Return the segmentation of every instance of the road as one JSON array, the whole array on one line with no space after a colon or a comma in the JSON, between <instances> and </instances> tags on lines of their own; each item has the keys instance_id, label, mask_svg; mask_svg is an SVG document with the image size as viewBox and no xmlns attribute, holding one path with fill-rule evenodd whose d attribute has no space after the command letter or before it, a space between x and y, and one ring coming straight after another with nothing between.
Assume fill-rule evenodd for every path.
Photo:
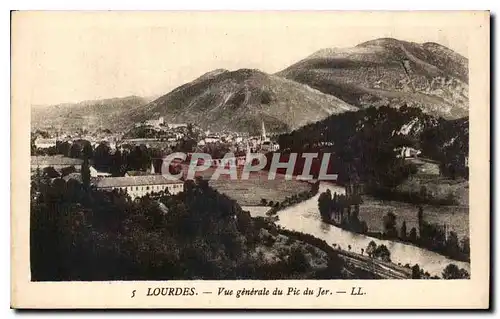
<instances>
[{"instance_id":1,"label":"road","mask_svg":"<svg viewBox=\"0 0 500 319\"><path fill-rule=\"evenodd\" d=\"M342 250L336 249L342 259L348 263L355 267L382 277L382 279L407 279L411 278L411 270L397 265L392 263L386 262L366 256L355 253Z\"/></svg>"}]
</instances>

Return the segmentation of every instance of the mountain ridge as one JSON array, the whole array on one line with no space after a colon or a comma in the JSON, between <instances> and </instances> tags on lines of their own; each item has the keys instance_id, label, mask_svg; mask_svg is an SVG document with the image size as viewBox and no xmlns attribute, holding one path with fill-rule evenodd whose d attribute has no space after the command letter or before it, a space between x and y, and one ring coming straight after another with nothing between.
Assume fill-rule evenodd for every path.
<instances>
[{"instance_id":1,"label":"mountain ridge","mask_svg":"<svg viewBox=\"0 0 500 319\"><path fill-rule=\"evenodd\" d=\"M31 110L31 126L36 129L38 128L57 127L64 129L74 130L82 128L101 128L105 127L114 129L120 127L123 122L122 115L134 108L138 108L149 102L149 98L140 97L135 95L111 98L96 100L86 100L75 103L63 103L40 107L33 106Z\"/></svg>"},{"instance_id":2,"label":"mountain ridge","mask_svg":"<svg viewBox=\"0 0 500 319\"><path fill-rule=\"evenodd\" d=\"M105 125L120 130L126 130L136 123L162 116L166 121L190 123L215 131L237 131L258 133L263 121L269 131L275 133L288 132L309 123L321 120L333 114L372 107L389 106L397 108L405 106L418 108L426 113L449 119L461 118L468 115L469 102L468 95L468 59L441 44L426 42L421 44L389 38L381 38L364 42L350 48L327 48L319 50L275 74L269 74L257 69L240 69L236 70L218 69L212 70L154 99L149 99L134 96L93 101L83 101L75 104L65 103L45 108L32 108L34 125L85 126Z\"/></svg>"},{"instance_id":3,"label":"mountain ridge","mask_svg":"<svg viewBox=\"0 0 500 319\"><path fill-rule=\"evenodd\" d=\"M310 86L324 93L334 95L352 105L362 108L374 105L391 105L400 106L405 105L417 107L428 113L451 119L468 116L468 59L442 45L430 42L421 44L389 38L382 38L364 42L350 48L326 48L320 50L275 74Z\"/></svg>"},{"instance_id":4,"label":"mountain ridge","mask_svg":"<svg viewBox=\"0 0 500 319\"><path fill-rule=\"evenodd\" d=\"M265 123L269 130L278 132L291 130L313 121L322 119L332 114L356 108L335 97L320 92L314 89L291 80L268 74L256 69L240 69L233 71L217 69L206 73L149 103L139 110L135 110L128 115L136 122L145 120L144 113L153 118L162 116L167 120L175 122L193 122L205 129L220 130L246 131L253 133L260 131L261 122Z\"/></svg>"}]
</instances>

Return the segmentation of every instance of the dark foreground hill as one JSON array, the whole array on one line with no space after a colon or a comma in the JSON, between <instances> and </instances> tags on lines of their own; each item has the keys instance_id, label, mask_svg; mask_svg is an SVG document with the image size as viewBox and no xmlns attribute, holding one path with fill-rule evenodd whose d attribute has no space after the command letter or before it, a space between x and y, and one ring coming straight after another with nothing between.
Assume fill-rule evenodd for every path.
<instances>
[{"instance_id":1,"label":"dark foreground hill","mask_svg":"<svg viewBox=\"0 0 500 319\"><path fill-rule=\"evenodd\" d=\"M421 151L420 156L439 162L442 174L454 178L460 176L468 177L467 161L469 149L469 117L453 120L448 120L424 113L418 108L403 107L399 109L388 107L370 108L331 116L321 121L307 125L288 134L281 135L279 141L281 149L296 152L326 151L334 153L332 165L339 174L340 181L345 182L354 179L358 179L377 188L384 187L392 188L396 187L407 178L411 171L398 156L398 148L405 147L411 147Z\"/></svg>"},{"instance_id":2,"label":"dark foreground hill","mask_svg":"<svg viewBox=\"0 0 500 319\"><path fill-rule=\"evenodd\" d=\"M469 104L468 93L468 59L441 45L434 43L426 43L420 44L387 38L383 38L362 43L352 48L338 49L323 49L302 60L278 73L277 75L305 84L322 92L333 95L354 106L362 107L388 105L393 106L407 105L421 108L424 112L450 119L467 116Z\"/></svg>"}]
</instances>

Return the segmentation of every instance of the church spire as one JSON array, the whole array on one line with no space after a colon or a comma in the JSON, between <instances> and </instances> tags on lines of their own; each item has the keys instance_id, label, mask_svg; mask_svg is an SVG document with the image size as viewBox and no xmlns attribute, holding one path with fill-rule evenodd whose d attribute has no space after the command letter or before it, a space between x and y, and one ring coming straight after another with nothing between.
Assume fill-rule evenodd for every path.
<instances>
[{"instance_id":1,"label":"church spire","mask_svg":"<svg viewBox=\"0 0 500 319\"><path fill-rule=\"evenodd\" d=\"M267 140L266 132L265 127L265 125L263 121L262 122L262 140L265 141Z\"/></svg>"}]
</instances>

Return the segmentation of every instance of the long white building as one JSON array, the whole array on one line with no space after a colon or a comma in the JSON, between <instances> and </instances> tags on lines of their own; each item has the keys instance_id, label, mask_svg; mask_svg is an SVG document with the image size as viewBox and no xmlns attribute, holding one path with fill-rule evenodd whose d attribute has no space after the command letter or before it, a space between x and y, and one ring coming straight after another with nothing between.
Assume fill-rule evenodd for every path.
<instances>
[{"instance_id":1,"label":"long white building","mask_svg":"<svg viewBox=\"0 0 500 319\"><path fill-rule=\"evenodd\" d=\"M173 180L161 175L145 175L143 176L112 177L103 178L96 183L96 188L103 190L114 190L116 189L125 191L133 199L141 197L154 192L167 191L171 194L176 194L182 192L184 189L184 182L180 180Z\"/></svg>"}]
</instances>

